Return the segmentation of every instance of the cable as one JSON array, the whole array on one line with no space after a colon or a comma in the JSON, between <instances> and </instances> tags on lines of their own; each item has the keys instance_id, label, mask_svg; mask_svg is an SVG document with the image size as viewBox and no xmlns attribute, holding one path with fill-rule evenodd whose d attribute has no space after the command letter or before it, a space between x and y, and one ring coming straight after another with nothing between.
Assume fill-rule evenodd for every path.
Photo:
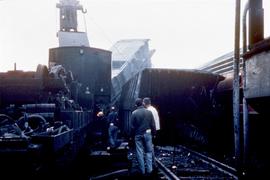
<instances>
[{"instance_id":1,"label":"cable","mask_svg":"<svg viewBox=\"0 0 270 180\"><path fill-rule=\"evenodd\" d=\"M126 61L128 58L128 56L124 54L119 50L117 46L113 46L113 44L111 40L110 39L101 26L97 23L95 22L97 21L93 20L95 19L89 16L90 20L97 26L95 27L99 27L98 28L103 35L106 40L110 43L112 47L116 49L118 53L122 55L123 59Z\"/></svg>"},{"instance_id":2,"label":"cable","mask_svg":"<svg viewBox=\"0 0 270 180\"><path fill-rule=\"evenodd\" d=\"M112 45L110 46L114 48L112 49L114 49L122 56L124 61L127 61L128 60L128 56L122 53L120 49L116 46L113 46L113 42L111 40L107 34L99 24L95 21L93 17L89 16L88 16L90 19L99 30L100 33L101 31L102 35L107 42L110 42L108 43ZM87 27L87 22L84 14L84 22L86 30L86 32L88 32ZM83 0L83 4L85 4L85 0Z\"/></svg>"}]
</instances>

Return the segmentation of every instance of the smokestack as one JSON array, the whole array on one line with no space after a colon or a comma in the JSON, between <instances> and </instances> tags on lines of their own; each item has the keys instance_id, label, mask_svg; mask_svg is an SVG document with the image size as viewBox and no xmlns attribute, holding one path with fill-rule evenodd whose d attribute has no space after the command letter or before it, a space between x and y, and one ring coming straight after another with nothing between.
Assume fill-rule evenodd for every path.
<instances>
[{"instance_id":1,"label":"smokestack","mask_svg":"<svg viewBox=\"0 0 270 180\"><path fill-rule=\"evenodd\" d=\"M75 0L60 0L60 3L59 3L55 6L60 9L60 31L73 32L77 32L77 28L78 24L77 19L77 11L80 10L84 13L86 13L86 12L83 8L83 6L79 4L79 1Z\"/></svg>"}]
</instances>

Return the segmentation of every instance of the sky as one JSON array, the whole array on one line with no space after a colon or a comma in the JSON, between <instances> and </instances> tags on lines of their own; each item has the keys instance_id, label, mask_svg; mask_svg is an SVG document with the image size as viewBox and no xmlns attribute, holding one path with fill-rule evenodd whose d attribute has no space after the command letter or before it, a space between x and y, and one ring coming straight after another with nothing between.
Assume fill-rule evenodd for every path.
<instances>
[{"instance_id":1,"label":"sky","mask_svg":"<svg viewBox=\"0 0 270 180\"><path fill-rule=\"evenodd\" d=\"M151 59L154 67L187 69L196 68L216 58L233 50L234 42L235 0L80 0L80 2L87 10L87 14L83 15L79 11L79 30L87 32L91 48L92 47L108 50L119 40L124 39L150 39L149 45L151 49L157 50ZM0 71L12 70L16 61L17 69L26 70L35 70L38 64L48 65L48 52L49 48L58 47L58 40L56 36L59 26L59 12L56 6L57 0L0 0ZM270 22L268 18L270 11L266 8L270 7L269 0L264 0L265 14L265 21ZM265 36L270 36L269 24L266 23ZM243 8L245 1L242 1Z\"/></svg>"}]
</instances>

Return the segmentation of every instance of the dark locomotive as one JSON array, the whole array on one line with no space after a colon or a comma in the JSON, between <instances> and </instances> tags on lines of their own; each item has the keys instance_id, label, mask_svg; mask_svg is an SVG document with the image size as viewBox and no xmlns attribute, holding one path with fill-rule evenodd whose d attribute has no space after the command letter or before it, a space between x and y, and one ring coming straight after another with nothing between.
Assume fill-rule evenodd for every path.
<instances>
[{"instance_id":1,"label":"dark locomotive","mask_svg":"<svg viewBox=\"0 0 270 180\"><path fill-rule=\"evenodd\" d=\"M88 41L85 33L77 31L77 11L81 10L85 12L82 7L75 1L62 1L57 6L60 10L61 17L60 22L61 27L58 33L60 47L50 49L49 56L49 66L38 65L35 72L25 72L15 69L4 73L0 73L0 137L1 175L5 172L12 177L12 175L19 176L18 174L13 174L14 166L18 167L16 172L28 174L24 177L31 177L30 175L40 174L48 175L53 172L60 174L68 174L67 168L72 164L88 140L91 125L95 122L96 112L101 111L105 111L110 102L111 60L111 52L105 50L89 47Z\"/></svg>"}]
</instances>

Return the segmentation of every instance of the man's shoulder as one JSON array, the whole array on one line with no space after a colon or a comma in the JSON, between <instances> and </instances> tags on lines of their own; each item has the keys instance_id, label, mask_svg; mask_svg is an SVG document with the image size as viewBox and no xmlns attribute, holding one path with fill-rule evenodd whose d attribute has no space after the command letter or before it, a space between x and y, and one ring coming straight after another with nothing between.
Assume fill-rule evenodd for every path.
<instances>
[{"instance_id":1,"label":"man's shoulder","mask_svg":"<svg viewBox=\"0 0 270 180\"><path fill-rule=\"evenodd\" d=\"M131 113L137 113L143 111L141 110L145 110L142 108L138 108L136 109Z\"/></svg>"},{"instance_id":2,"label":"man's shoulder","mask_svg":"<svg viewBox=\"0 0 270 180\"><path fill-rule=\"evenodd\" d=\"M132 111L132 114L134 114L138 113L139 109L136 109Z\"/></svg>"},{"instance_id":3,"label":"man's shoulder","mask_svg":"<svg viewBox=\"0 0 270 180\"><path fill-rule=\"evenodd\" d=\"M151 115L152 117L153 114L151 110L147 109L145 109L147 115Z\"/></svg>"}]
</instances>

